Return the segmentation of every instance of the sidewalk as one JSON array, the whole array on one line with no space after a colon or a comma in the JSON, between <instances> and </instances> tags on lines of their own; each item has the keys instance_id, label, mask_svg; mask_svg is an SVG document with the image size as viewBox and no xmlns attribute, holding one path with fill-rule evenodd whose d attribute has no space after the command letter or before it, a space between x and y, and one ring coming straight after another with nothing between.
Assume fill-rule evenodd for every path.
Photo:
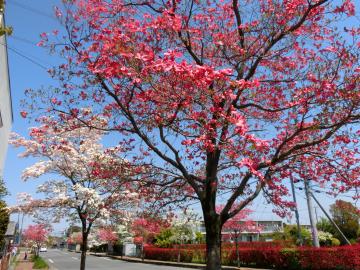
<instances>
[{"instance_id":1,"label":"sidewalk","mask_svg":"<svg viewBox=\"0 0 360 270\"><path fill-rule=\"evenodd\" d=\"M123 257L120 256L108 255L104 253L95 253L91 252L90 255L101 257L107 257L120 260L136 263L142 263L160 265L168 266L181 267L199 269L204 269L206 264L186 263L182 262L178 263L178 262L167 261L163 261L144 259L146 260L142 261L141 258L122 256ZM270 269L249 268L243 267L239 268L234 266L222 266L222 269L227 270L258 270L268 270Z\"/></svg>"},{"instance_id":2,"label":"sidewalk","mask_svg":"<svg viewBox=\"0 0 360 270\"><path fill-rule=\"evenodd\" d=\"M24 252L22 252L18 255L18 259L15 268L15 270L30 270L34 269L32 268L33 262L30 261L30 258L29 253L27 260L24 260Z\"/></svg>"}]
</instances>

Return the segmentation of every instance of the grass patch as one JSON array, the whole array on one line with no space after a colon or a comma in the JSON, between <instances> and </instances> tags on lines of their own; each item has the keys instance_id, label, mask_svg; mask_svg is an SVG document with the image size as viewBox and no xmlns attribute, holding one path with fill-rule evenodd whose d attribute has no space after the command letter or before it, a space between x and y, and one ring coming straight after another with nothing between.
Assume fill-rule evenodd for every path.
<instances>
[{"instance_id":1,"label":"grass patch","mask_svg":"<svg viewBox=\"0 0 360 270\"><path fill-rule=\"evenodd\" d=\"M48 265L44 259L39 256L32 256L31 260L33 263L33 269L47 269L49 268Z\"/></svg>"}]
</instances>

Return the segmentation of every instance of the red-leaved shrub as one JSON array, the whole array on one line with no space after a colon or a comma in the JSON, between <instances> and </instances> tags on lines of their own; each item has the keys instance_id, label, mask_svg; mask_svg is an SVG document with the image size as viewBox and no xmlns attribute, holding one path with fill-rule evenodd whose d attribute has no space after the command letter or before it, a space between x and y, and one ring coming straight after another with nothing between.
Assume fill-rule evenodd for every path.
<instances>
[{"instance_id":1,"label":"red-leaved shrub","mask_svg":"<svg viewBox=\"0 0 360 270\"><path fill-rule=\"evenodd\" d=\"M315 248L311 247L293 248L289 248L275 245L267 247L265 246L256 248L252 247L239 247L239 254L241 265L259 267L279 269L327 270L360 270L360 245L356 245L339 247L331 247ZM205 262L205 245L182 245L178 248L158 248L150 246L145 248L145 258L149 259L171 261L177 261L179 252L181 262ZM236 265L237 260L236 249L231 245L224 245L222 248L222 263L229 265Z\"/></svg>"}]
</instances>

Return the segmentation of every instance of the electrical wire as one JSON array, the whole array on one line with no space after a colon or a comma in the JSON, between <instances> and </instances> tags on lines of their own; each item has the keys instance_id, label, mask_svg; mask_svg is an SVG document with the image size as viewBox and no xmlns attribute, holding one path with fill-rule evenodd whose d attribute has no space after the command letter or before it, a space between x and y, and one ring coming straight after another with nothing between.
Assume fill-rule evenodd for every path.
<instances>
[{"instance_id":1,"label":"electrical wire","mask_svg":"<svg viewBox=\"0 0 360 270\"><path fill-rule=\"evenodd\" d=\"M9 37L8 35L8 38L23 42L24 43L26 43L31 45L36 46L37 43L34 41L29 40L25 38L17 36L13 34L12 33Z\"/></svg>"},{"instance_id":2,"label":"electrical wire","mask_svg":"<svg viewBox=\"0 0 360 270\"><path fill-rule=\"evenodd\" d=\"M48 14L39 10L33 8L29 6L19 2L15 0L11 0L13 1L9 1L9 4L12 4L30 12L49 18L53 20L58 21L55 17Z\"/></svg>"},{"instance_id":3,"label":"electrical wire","mask_svg":"<svg viewBox=\"0 0 360 270\"><path fill-rule=\"evenodd\" d=\"M5 47L9 50L20 56L34 64L43 69L47 71L48 69L48 68L40 63L25 55L19 51L1 42L0 41L0 45L1 45Z\"/></svg>"}]
</instances>

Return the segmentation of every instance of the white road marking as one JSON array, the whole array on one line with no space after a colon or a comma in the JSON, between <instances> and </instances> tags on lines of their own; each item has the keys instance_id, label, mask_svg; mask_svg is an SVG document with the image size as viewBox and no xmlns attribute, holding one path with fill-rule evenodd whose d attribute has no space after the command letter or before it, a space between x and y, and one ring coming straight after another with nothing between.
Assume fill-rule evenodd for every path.
<instances>
[{"instance_id":1,"label":"white road marking","mask_svg":"<svg viewBox=\"0 0 360 270\"><path fill-rule=\"evenodd\" d=\"M54 261L52 261L54 260L48 259L50 263L52 263L53 265Z\"/></svg>"},{"instance_id":2,"label":"white road marking","mask_svg":"<svg viewBox=\"0 0 360 270\"><path fill-rule=\"evenodd\" d=\"M77 260L79 259L75 257L71 257L75 260Z\"/></svg>"},{"instance_id":3,"label":"white road marking","mask_svg":"<svg viewBox=\"0 0 360 270\"><path fill-rule=\"evenodd\" d=\"M102 258L106 260L111 260L111 259L104 257Z\"/></svg>"}]
</instances>

